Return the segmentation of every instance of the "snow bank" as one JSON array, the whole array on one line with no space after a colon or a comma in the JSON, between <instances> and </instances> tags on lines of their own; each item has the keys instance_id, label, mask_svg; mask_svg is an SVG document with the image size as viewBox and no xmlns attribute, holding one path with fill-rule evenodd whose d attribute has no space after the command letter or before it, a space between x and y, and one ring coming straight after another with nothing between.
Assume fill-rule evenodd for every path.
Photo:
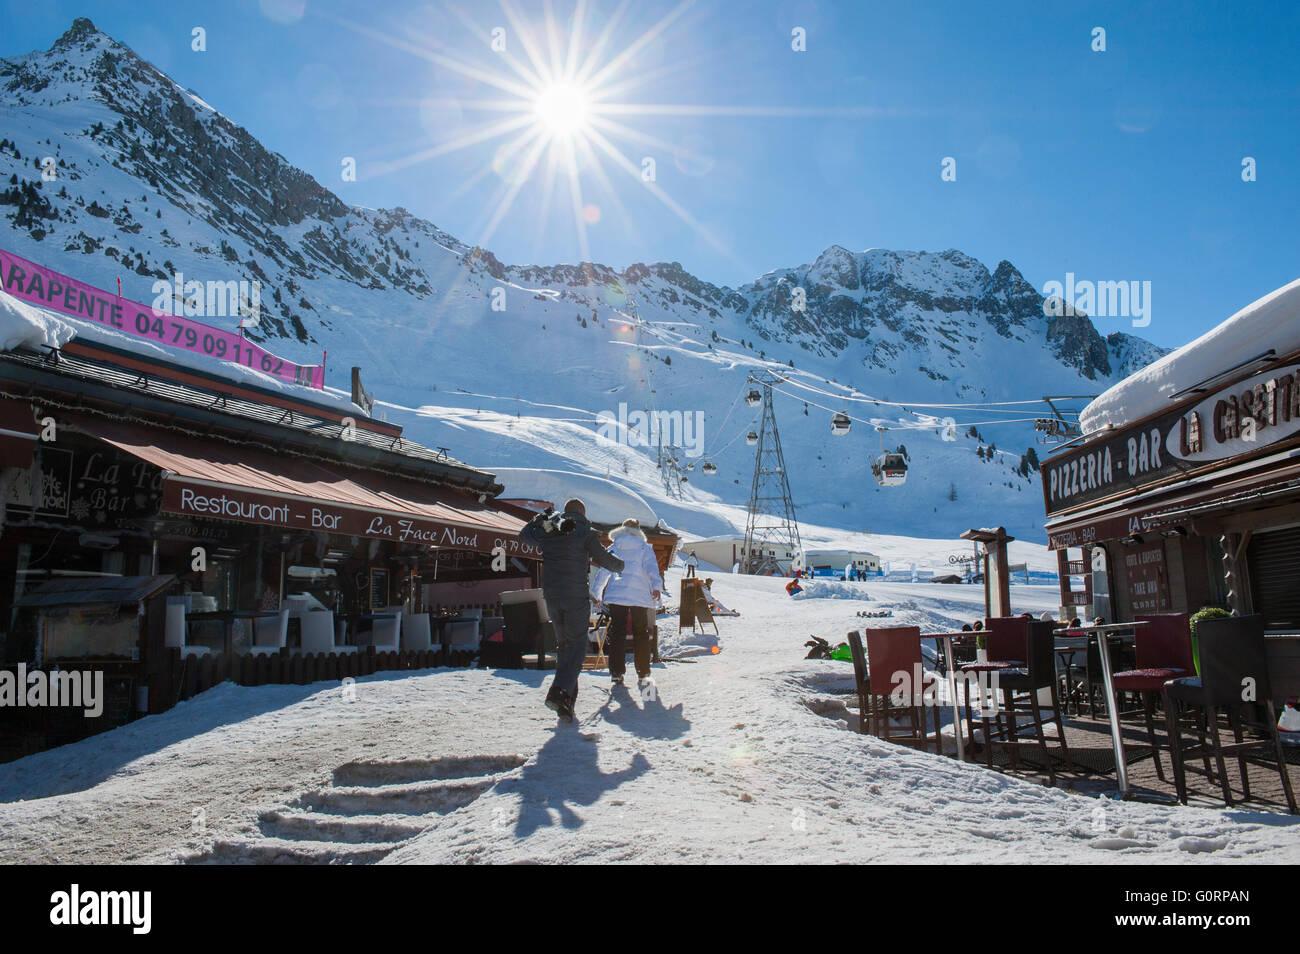
<instances>
[{"instance_id":1,"label":"snow bank","mask_svg":"<svg viewBox=\"0 0 1300 954\"><path fill-rule=\"evenodd\" d=\"M794 600L817 599L828 599L871 600L863 584L813 579L799 581L803 591L793 595Z\"/></svg>"},{"instance_id":2,"label":"snow bank","mask_svg":"<svg viewBox=\"0 0 1300 954\"><path fill-rule=\"evenodd\" d=\"M565 500L575 496L582 499L586 507L587 515L592 522L604 524L619 523L632 516L644 526L655 526L658 522L657 515L644 498L633 491L605 478L565 471L512 468L499 468L492 471L497 480L507 488L502 496L506 498L521 498L551 501L557 507L562 506Z\"/></svg>"},{"instance_id":3,"label":"snow bank","mask_svg":"<svg viewBox=\"0 0 1300 954\"><path fill-rule=\"evenodd\" d=\"M1116 427L1167 407L1171 395L1271 349L1280 355L1300 349L1300 278L1250 304L1210 331L1109 388L1082 410L1080 420L1083 433L1090 433L1110 426Z\"/></svg>"},{"instance_id":4,"label":"snow bank","mask_svg":"<svg viewBox=\"0 0 1300 954\"><path fill-rule=\"evenodd\" d=\"M58 348L76 336L77 331L72 323L49 311L28 304L7 293L0 292L0 351L7 351L23 346L35 349L42 347Z\"/></svg>"}]
</instances>

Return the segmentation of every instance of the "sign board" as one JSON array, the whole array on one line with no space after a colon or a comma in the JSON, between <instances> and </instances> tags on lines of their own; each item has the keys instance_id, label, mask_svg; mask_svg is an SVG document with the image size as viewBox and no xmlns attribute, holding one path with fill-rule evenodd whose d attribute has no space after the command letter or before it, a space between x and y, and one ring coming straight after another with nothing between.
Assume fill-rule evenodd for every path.
<instances>
[{"instance_id":1,"label":"sign board","mask_svg":"<svg viewBox=\"0 0 1300 954\"><path fill-rule=\"evenodd\" d=\"M48 269L0 249L0 279L6 292L30 304L110 328L125 335L145 339L167 347L205 355L217 360L250 368L287 382L317 389L324 388L324 367L320 365L299 365L277 357L241 335L128 300Z\"/></svg>"},{"instance_id":2,"label":"sign board","mask_svg":"<svg viewBox=\"0 0 1300 954\"><path fill-rule=\"evenodd\" d=\"M65 447L38 442L32 466L18 473L5 489L4 504L10 521L26 516L43 519L65 520L87 529L114 529L127 522L150 517L157 512L162 484L161 471L150 464L110 448Z\"/></svg>"},{"instance_id":3,"label":"sign board","mask_svg":"<svg viewBox=\"0 0 1300 954\"><path fill-rule=\"evenodd\" d=\"M1139 546L1124 548L1121 559L1124 570L1124 580L1129 602L1129 613L1135 614L1168 612L1169 608L1168 580L1163 541L1159 541Z\"/></svg>"},{"instance_id":4,"label":"sign board","mask_svg":"<svg viewBox=\"0 0 1300 954\"><path fill-rule=\"evenodd\" d=\"M1138 426L1125 428L1043 463L1042 470L1046 515L1051 516L1123 491L1137 489L1204 463L1233 458L1300 435L1300 365L1255 374L1183 408L1161 415Z\"/></svg>"},{"instance_id":5,"label":"sign board","mask_svg":"<svg viewBox=\"0 0 1300 954\"><path fill-rule=\"evenodd\" d=\"M306 498L238 488L192 483L181 477L168 477L163 481L162 510L183 516L207 518L293 528L299 530L322 531L404 543L422 544L455 550L467 550L490 553L499 545L507 555L539 559L541 551L513 536L470 525L463 525L394 512L376 511Z\"/></svg>"}]
</instances>

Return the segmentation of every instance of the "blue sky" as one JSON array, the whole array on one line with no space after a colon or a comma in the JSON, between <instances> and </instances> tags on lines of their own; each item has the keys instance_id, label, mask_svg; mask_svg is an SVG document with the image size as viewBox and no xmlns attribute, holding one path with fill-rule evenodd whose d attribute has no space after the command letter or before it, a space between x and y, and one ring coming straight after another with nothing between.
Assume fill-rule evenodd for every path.
<instances>
[{"instance_id":1,"label":"blue sky","mask_svg":"<svg viewBox=\"0 0 1300 954\"><path fill-rule=\"evenodd\" d=\"M608 74L609 83L634 85L597 95L598 108L675 107L652 114L602 114L632 131L601 134L639 170L645 156L655 159L655 190L594 147L599 163L577 162L584 225L577 225L561 142L558 180L549 187L539 165L504 207L498 201L527 152L503 150L517 133L450 148L504 118L532 113L483 110L484 102L527 102L491 84L494 79L527 86L505 57L529 69L529 41L547 62L546 4L514 0L514 21L495 1L345 3L326 0L241 0L204 4L169 2L9 2L4 6L0 56L47 48L76 16L87 16L351 203L374 207L403 206L469 243L482 242L507 263L575 261L584 256L621 268L634 262L678 261L702 279L736 286L770 269L810 262L827 246L962 250L992 267L1007 258L1037 287L1065 279L1151 281L1151 325L1136 332L1165 345L1181 344L1300 273L1295 221L1300 204L1300 64L1292 48L1300 26L1298 4L727 2L630 2L609 34L597 71L649 32L652 36ZM592 2L585 7L583 59L619 4ZM558 0L549 6L562 46L574 24L574 3ZM1127 318L1097 319L1100 331L1133 330ZM357 159L357 182L342 181L342 157ZM956 182L940 181L942 158L956 159ZM1245 156L1257 160L1257 182L1241 181ZM191 30L205 28L207 51L191 51ZM505 29L505 54L489 46L496 26ZM1106 52L1090 48L1098 25L1106 30ZM795 27L806 32L806 52L790 48Z\"/></svg>"}]
</instances>

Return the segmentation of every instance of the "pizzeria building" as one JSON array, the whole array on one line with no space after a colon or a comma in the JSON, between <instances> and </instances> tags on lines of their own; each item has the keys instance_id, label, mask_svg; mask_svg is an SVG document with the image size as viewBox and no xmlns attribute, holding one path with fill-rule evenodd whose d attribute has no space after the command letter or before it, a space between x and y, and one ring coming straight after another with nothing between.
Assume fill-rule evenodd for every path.
<instances>
[{"instance_id":1,"label":"pizzeria building","mask_svg":"<svg viewBox=\"0 0 1300 954\"><path fill-rule=\"evenodd\" d=\"M1062 614L1128 622L1142 612L1195 612L1206 605L1264 617L1267 631L1278 638L1300 633L1300 284L1299 280L1255 302L1207 334L1150 365L1100 395L1081 413L1082 438L1062 447L1045 461L1042 471L1049 544L1059 559ZM1295 639L1269 641L1289 695L1300 689L1300 659L1293 658Z\"/></svg>"},{"instance_id":2,"label":"pizzeria building","mask_svg":"<svg viewBox=\"0 0 1300 954\"><path fill-rule=\"evenodd\" d=\"M203 666L218 681L257 671L260 681L299 681L288 661L305 650L305 625L328 616L333 638L321 655L343 658L348 672L405 667L406 630L392 629L391 654L376 654L380 632L402 618L427 614L435 624L423 663L438 663L439 618L498 620L501 593L537 586L539 553L516 538L531 512L498 499L503 487L490 474L405 438L400 426L370 415L373 404L354 368L351 398L310 386L319 369L291 366L284 384L117 336L96 335L85 325L0 293L0 539L0 665L64 669L92 668L106 673L110 700L98 722L53 730L47 714L42 730L50 744L168 708L192 689L195 669Z\"/></svg>"}]
</instances>

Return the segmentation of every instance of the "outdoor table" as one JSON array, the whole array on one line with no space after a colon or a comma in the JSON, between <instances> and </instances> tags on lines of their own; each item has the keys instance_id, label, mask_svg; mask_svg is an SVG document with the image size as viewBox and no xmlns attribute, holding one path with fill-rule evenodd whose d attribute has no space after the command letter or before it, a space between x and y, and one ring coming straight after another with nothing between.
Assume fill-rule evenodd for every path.
<instances>
[{"instance_id":1,"label":"outdoor table","mask_svg":"<svg viewBox=\"0 0 1300 954\"><path fill-rule=\"evenodd\" d=\"M1140 621L1135 622L1067 627L1056 631L1056 639L1085 636L1090 640L1096 639L1103 680L1103 688L1111 732L1116 765L1117 781L1121 797L1127 797L1129 788L1118 709L1115 700L1111 662L1107 646L1103 644L1103 640L1108 641L1118 636L1121 631L1129 631L1149 624Z\"/></svg>"},{"instance_id":2,"label":"outdoor table","mask_svg":"<svg viewBox=\"0 0 1300 954\"><path fill-rule=\"evenodd\" d=\"M937 643L942 643L945 662L946 675L953 717L953 725L956 744L956 752L958 760L965 761L965 749L960 704L958 699L953 649L955 639L978 634L965 632L947 633L923 634L922 638L935 639Z\"/></svg>"},{"instance_id":3,"label":"outdoor table","mask_svg":"<svg viewBox=\"0 0 1300 954\"><path fill-rule=\"evenodd\" d=\"M233 655L233 624L236 619L247 620L275 617L279 615L279 611L239 610L222 610L216 611L187 614L186 619L187 624L191 622L222 622L224 627L224 652L229 655Z\"/></svg>"}]
</instances>

